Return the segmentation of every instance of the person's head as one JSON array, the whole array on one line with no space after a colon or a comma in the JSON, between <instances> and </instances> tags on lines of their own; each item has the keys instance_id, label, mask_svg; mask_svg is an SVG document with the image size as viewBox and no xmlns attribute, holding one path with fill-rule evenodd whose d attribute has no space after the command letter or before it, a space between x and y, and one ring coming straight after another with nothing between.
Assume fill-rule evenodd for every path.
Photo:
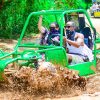
<instances>
[{"instance_id":1,"label":"person's head","mask_svg":"<svg viewBox=\"0 0 100 100\"><path fill-rule=\"evenodd\" d=\"M50 31L58 31L59 29L59 25L55 22L54 22L50 24Z\"/></svg>"},{"instance_id":2,"label":"person's head","mask_svg":"<svg viewBox=\"0 0 100 100\"><path fill-rule=\"evenodd\" d=\"M75 30L75 23L71 21L68 21L66 24L65 28L68 30L73 31Z\"/></svg>"},{"instance_id":3,"label":"person's head","mask_svg":"<svg viewBox=\"0 0 100 100\"><path fill-rule=\"evenodd\" d=\"M97 2L93 2L93 4L97 4Z\"/></svg>"}]
</instances>

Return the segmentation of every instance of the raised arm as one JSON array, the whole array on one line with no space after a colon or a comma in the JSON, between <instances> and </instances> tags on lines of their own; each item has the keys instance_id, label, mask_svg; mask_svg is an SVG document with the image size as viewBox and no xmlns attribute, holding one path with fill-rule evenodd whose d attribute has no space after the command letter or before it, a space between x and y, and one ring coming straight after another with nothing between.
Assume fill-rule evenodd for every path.
<instances>
[{"instance_id":1,"label":"raised arm","mask_svg":"<svg viewBox=\"0 0 100 100\"><path fill-rule=\"evenodd\" d=\"M45 31L45 29L42 25L42 21L43 17L42 14L39 18L38 24L38 28L41 33L44 33Z\"/></svg>"}]
</instances>

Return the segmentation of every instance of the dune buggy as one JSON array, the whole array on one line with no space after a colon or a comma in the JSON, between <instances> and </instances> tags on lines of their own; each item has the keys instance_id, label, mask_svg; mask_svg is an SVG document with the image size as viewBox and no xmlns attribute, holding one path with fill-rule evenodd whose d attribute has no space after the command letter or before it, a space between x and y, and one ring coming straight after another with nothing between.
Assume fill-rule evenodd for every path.
<instances>
[{"instance_id":1,"label":"dune buggy","mask_svg":"<svg viewBox=\"0 0 100 100\"><path fill-rule=\"evenodd\" d=\"M11 63L16 64L22 67L25 66L31 66L35 68L38 67L38 61L40 58L41 60L43 55L45 59L45 61L53 62L52 63L63 67L67 67L69 69L78 70L80 76L83 76L95 73L96 63L96 59L97 61L96 55L100 53L100 50L97 50L97 49L96 45L100 43L100 39L99 35L96 31L89 17L87 12L83 9L76 9L74 10L48 10L36 12L32 12L28 17L26 21L22 30L22 32L19 39L18 38L18 42L14 48L13 52L10 53L2 51L1 49L0 54L0 72L2 73L7 66L8 65ZM77 29L76 31L80 32L85 28L83 27L87 27L91 30L91 34L93 43L93 48L94 60L91 62L86 62L75 64L70 65L68 62L68 59L66 51L63 46L63 35L65 23L70 20L72 20L76 22L77 24ZM26 30L30 30L28 27L30 21L33 21L32 18L37 20L37 24L38 23L38 19L40 15L44 15L44 19L43 23L45 23L46 27L49 27L50 22L56 22L59 24L60 28L60 44L58 45L53 44L49 45L40 45L40 35L38 31L37 36L34 30L37 28L37 25L34 25L34 28L32 27L33 32L32 30L29 34L32 33L32 37L31 39L26 35L24 34L28 31ZM34 20L35 22L36 20ZM34 24L34 22L32 23Z\"/></svg>"}]
</instances>

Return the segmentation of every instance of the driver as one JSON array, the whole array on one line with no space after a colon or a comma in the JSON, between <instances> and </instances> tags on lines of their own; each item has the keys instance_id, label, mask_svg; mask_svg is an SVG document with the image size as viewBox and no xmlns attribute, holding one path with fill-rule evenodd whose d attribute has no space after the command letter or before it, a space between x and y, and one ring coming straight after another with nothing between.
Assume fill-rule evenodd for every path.
<instances>
[{"instance_id":1,"label":"driver","mask_svg":"<svg viewBox=\"0 0 100 100\"><path fill-rule=\"evenodd\" d=\"M39 19L38 24L38 28L41 33L41 37L40 44L43 45L49 44L50 46L51 42L50 43L49 39L51 36L52 34L52 41L56 41L59 42L59 33L60 35L59 25L55 22L51 23L49 29L49 30L46 28L42 26L42 20L43 16L40 16Z\"/></svg>"},{"instance_id":2,"label":"driver","mask_svg":"<svg viewBox=\"0 0 100 100\"><path fill-rule=\"evenodd\" d=\"M67 46L68 50L68 54L69 52L68 57L69 63L74 64L88 61L92 61L93 59L93 57L92 50L88 48L86 44L84 42L84 38L83 34L79 33L78 34L75 30L75 23L71 21L69 21L68 23L67 21L66 28L66 33L64 39L64 45Z\"/></svg>"}]
</instances>

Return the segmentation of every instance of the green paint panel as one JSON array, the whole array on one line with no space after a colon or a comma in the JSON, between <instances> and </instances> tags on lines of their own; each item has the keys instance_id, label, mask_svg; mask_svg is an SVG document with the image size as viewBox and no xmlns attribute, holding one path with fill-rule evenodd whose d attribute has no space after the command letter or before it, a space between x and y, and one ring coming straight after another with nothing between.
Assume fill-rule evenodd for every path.
<instances>
[{"instance_id":1,"label":"green paint panel","mask_svg":"<svg viewBox=\"0 0 100 100\"><path fill-rule=\"evenodd\" d=\"M82 76L86 76L92 74L94 74L96 72L94 71L96 67L95 66L94 62L84 62L86 63L82 63L68 66L69 69L71 69L79 71L79 75Z\"/></svg>"},{"instance_id":2,"label":"green paint panel","mask_svg":"<svg viewBox=\"0 0 100 100\"><path fill-rule=\"evenodd\" d=\"M67 55L64 49L56 49L54 50L50 50L46 51L46 61L49 61L57 65L59 65L65 67L66 67L67 64L68 66L68 60L67 62L68 58L67 60Z\"/></svg>"}]
</instances>

